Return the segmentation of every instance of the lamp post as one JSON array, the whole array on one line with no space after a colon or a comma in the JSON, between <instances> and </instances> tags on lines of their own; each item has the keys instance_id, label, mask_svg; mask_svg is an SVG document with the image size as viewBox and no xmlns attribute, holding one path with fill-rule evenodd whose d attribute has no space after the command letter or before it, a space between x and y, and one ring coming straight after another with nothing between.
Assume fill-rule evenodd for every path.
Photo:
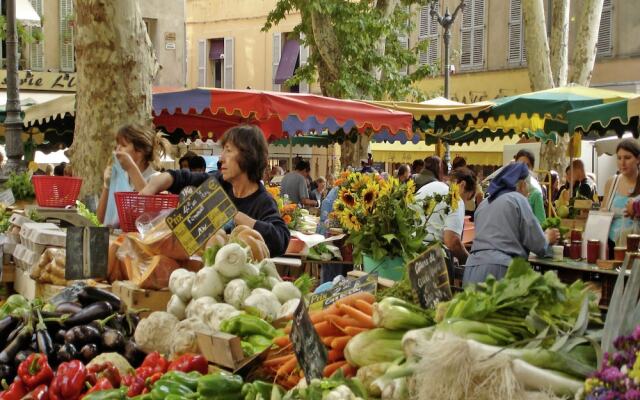
<instances>
[{"instance_id":1,"label":"lamp post","mask_svg":"<svg viewBox=\"0 0 640 400\"><path fill-rule=\"evenodd\" d=\"M22 125L21 109L19 96L18 73L18 39L16 25L16 0L7 0L6 5L7 16L6 29L6 44L7 56L6 60L7 70L6 80L7 92L6 115L4 123L5 129L6 151L7 161L1 175L2 179L7 179L10 173L23 171L25 168L22 158L24 151L21 139Z\"/></svg>"},{"instance_id":2,"label":"lamp post","mask_svg":"<svg viewBox=\"0 0 640 400\"><path fill-rule=\"evenodd\" d=\"M454 22L459 12L464 10L466 0L460 0L460 2L452 14L449 13L449 8L445 7L445 13L442 17L435 8L436 2L432 2L430 12L431 17L436 17L437 21L442 27L444 29L443 34L445 55L444 56L444 65L445 63L444 74L445 78L444 85L444 97L449 99L449 79L450 71L449 48L451 36L450 29ZM447 167L449 166L450 158L449 144L445 143L444 161Z\"/></svg>"}]
</instances>

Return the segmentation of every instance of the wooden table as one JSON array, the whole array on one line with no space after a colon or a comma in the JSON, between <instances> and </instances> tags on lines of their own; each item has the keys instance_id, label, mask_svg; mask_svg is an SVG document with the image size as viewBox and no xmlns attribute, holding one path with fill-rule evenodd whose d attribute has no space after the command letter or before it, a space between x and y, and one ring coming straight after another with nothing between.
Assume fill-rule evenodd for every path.
<instances>
[{"instance_id":1,"label":"wooden table","mask_svg":"<svg viewBox=\"0 0 640 400\"><path fill-rule=\"evenodd\" d=\"M602 294L599 306L604 309L608 308L609 301L617 278L619 274L619 269L602 269L593 264L582 261L565 258L561 261L555 261L550 258L544 258L530 257L529 261L535 269L541 272L552 270L557 272L559 278L566 283L571 283L578 279L585 281L595 281L601 283L602 287ZM630 270L625 270L626 275L630 276Z\"/></svg>"}]
</instances>

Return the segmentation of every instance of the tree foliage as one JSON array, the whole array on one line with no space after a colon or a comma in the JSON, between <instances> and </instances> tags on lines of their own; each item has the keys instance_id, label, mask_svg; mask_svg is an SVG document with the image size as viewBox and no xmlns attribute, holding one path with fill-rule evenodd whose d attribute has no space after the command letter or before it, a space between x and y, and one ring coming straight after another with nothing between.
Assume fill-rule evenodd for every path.
<instances>
[{"instance_id":1,"label":"tree foliage","mask_svg":"<svg viewBox=\"0 0 640 400\"><path fill-rule=\"evenodd\" d=\"M286 83L291 85L303 81L313 82L317 79L324 95L340 98L389 99L421 99L423 94L412 84L433 72L430 65L418 66L418 51L427 49L428 43L423 41L407 50L399 40L400 36L407 36L415 27L409 11L409 4L427 3L427 1L393 0L279 0L269 15L262 31L269 31L291 13L301 12L301 23L293 30L311 50L307 64L297 69L296 74ZM417 66L411 73L406 73L408 65Z\"/></svg>"}]
</instances>

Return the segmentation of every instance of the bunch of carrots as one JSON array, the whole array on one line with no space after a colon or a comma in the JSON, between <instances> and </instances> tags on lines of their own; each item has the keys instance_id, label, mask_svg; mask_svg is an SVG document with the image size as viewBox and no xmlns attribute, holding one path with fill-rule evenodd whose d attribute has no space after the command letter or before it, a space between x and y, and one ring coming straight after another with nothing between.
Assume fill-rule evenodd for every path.
<instances>
[{"instance_id":1,"label":"bunch of carrots","mask_svg":"<svg viewBox=\"0 0 640 400\"><path fill-rule=\"evenodd\" d=\"M354 377L357 371L356 367L348 364L344 356L344 350L349 340L359 333L375 328L372 317L375 296L367 292L359 292L341 299L322 311L310 312L310 318L316 331L328 349L328 363L323 372L324 377L329 377L341 368L345 377ZM270 352L263 364L267 371L275 375L275 382L288 389L294 387L304 376L297 362L290 339L291 323L285 329L286 335L274 338L274 343L278 348Z\"/></svg>"}]
</instances>

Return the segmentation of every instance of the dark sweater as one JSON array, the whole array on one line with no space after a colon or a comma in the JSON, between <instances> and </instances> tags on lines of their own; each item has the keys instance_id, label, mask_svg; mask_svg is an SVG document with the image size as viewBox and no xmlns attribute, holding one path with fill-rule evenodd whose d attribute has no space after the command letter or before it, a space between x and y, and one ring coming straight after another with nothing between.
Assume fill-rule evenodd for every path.
<instances>
[{"instance_id":1,"label":"dark sweater","mask_svg":"<svg viewBox=\"0 0 640 400\"><path fill-rule=\"evenodd\" d=\"M276 257L284 254L288 245L290 237L290 233L288 228L282 219L275 201L260 182L257 191L247 197L241 198L236 198L233 193L232 187L230 183L224 181L219 173L207 174L209 173L193 173L187 170L168 170L174 181L171 187L169 188L169 192L177 194L186 186L199 186L211 176L215 176L231 200L239 211L256 220L254 229L260 233L264 239L270 252L270 257Z\"/></svg>"}]
</instances>

